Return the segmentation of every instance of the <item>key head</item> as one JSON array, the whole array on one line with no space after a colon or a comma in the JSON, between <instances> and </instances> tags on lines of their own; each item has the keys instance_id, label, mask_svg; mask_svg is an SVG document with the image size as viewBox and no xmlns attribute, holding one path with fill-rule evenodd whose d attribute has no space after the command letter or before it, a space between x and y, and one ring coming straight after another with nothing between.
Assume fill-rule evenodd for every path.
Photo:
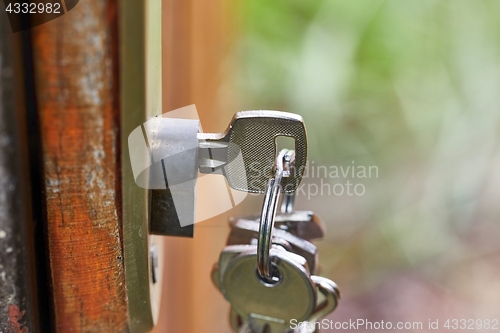
<instances>
[{"instance_id":1,"label":"key head","mask_svg":"<svg viewBox=\"0 0 500 333\"><path fill-rule=\"evenodd\" d=\"M271 257L279 272L279 282L271 285L261 279L256 270L256 250L241 254L230 261L221 279L220 288L226 299L230 302L233 309L247 322L252 318L270 318L274 322L282 323L283 330L290 328L290 320L295 319L302 321L310 317L316 307L317 290L315 285L310 279L310 275L307 268L305 258L275 247L271 249Z\"/></svg>"},{"instance_id":2,"label":"key head","mask_svg":"<svg viewBox=\"0 0 500 333\"><path fill-rule=\"evenodd\" d=\"M227 245L222 252L218 264L214 266L212 277L217 287L231 303L231 325L234 331L240 331L244 327L251 328L252 332L262 332L267 325L268 332L287 332L290 327L290 323L287 318L316 322L322 317L335 310L340 299L340 292L336 284L331 280L310 274L304 258L276 246L272 246L271 253L273 262L280 269L281 279L288 277L288 284L276 289L280 284L272 286L261 282L260 278L257 274L255 265L257 249L256 245L240 245ZM311 309L308 302L314 302L311 312L298 309L294 301L298 299L303 304L304 308ZM283 294L292 293L291 297L280 298ZM300 313L306 315L308 312L307 318L299 318ZM301 284L299 281L311 283L311 286ZM277 290L276 295L272 292L268 290ZM307 297L311 297L315 296L313 301ZM271 312L276 317L269 316ZM295 282L299 286L293 286ZM260 305L263 301L266 305Z\"/></svg>"},{"instance_id":3,"label":"key head","mask_svg":"<svg viewBox=\"0 0 500 333\"><path fill-rule=\"evenodd\" d=\"M282 179L282 192L294 192L297 188L304 172L307 158L307 143L306 130L302 117L295 114L278 111L258 110L260 111L244 111L236 113L227 132L226 136L229 142L227 161L238 161L238 154L242 157L246 175L242 173L242 166L238 163L228 163L226 176L230 187L234 189L256 193L265 193L277 154L275 139L280 136L291 137L295 139L295 171L288 177Z\"/></svg>"}]
</instances>

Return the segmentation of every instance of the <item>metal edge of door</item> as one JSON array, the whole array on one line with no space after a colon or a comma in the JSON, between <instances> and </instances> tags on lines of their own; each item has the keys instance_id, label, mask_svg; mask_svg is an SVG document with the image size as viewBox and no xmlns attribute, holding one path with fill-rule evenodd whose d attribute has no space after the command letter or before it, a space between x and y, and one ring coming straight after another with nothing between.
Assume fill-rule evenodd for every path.
<instances>
[{"instance_id":1,"label":"metal edge of door","mask_svg":"<svg viewBox=\"0 0 500 333\"><path fill-rule=\"evenodd\" d=\"M149 236L148 209L148 191L136 185L134 180L128 147L128 136L136 128L141 125L150 117L161 113L161 0L121 0L119 4L120 76L121 136L122 196L123 238L126 289L128 298L128 310L130 329L131 333L148 332L153 328L158 319L163 267L163 238L156 236ZM154 282L151 273L153 268L151 257L152 247L156 247L159 265Z\"/></svg>"}]
</instances>

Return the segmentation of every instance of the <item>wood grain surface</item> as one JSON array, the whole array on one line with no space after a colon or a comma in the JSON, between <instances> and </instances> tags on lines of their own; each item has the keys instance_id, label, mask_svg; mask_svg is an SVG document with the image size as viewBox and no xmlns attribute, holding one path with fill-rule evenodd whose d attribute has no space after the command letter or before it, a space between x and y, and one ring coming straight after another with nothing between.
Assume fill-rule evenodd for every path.
<instances>
[{"instance_id":1,"label":"wood grain surface","mask_svg":"<svg viewBox=\"0 0 500 333\"><path fill-rule=\"evenodd\" d=\"M121 228L121 215L119 121L117 70L116 1L83 0L72 10L63 16L32 30L37 104L43 156L41 170L44 181L44 193L40 193L40 201L45 196L47 244L52 288L53 324L56 332L126 332L128 328Z\"/></svg>"}]
</instances>

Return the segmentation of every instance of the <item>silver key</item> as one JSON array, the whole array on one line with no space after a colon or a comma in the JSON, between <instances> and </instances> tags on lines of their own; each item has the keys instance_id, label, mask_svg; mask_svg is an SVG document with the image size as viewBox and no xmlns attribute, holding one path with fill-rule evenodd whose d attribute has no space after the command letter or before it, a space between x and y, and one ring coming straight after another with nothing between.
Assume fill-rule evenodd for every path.
<instances>
[{"instance_id":1,"label":"silver key","mask_svg":"<svg viewBox=\"0 0 500 333\"><path fill-rule=\"evenodd\" d=\"M308 322L313 323L317 322L320 318L325 316L334 311L338 304L338 300L340 299L340 293L336 284L332 280L313 275L310 278L316 285L318 289L318 294L326 295L326 299L322 301L313 315L307 319ZM251 329L248 323L244 322L240 315L231 307L230 314L230 324L234 332L245 333L254 333ZM319 332L315 329L311 330L306 327L302 326L295 330L295 331L291 329L285 332L304 333L314 333ZM313 324L308 327L314 327Z\"/></svg>"},{"instance_id":2,"label":"silver key","mask_svg":"<svg viewBox=\"0 0 500 333\"><path fill-rule=\"evenodd\" d=\"M325 233L325 228L323 223L317 215L310 211L294 211L295 193L286 193L283 199L281 207L281 216L275 220L276 227L283 229L307 240L323 238Z\"/></svg>"},{"instance_id":3,"label":"silver key","mask_svg":"<svg viewBox=\"0 0 500 333\"><path fill-rule=\"evenodd\" d=\"M286 193L283 199L281 209L281 213L276 215L274 219L274 227L285 230L297 236L309 241L314 239L323 238L325 234L325 228L323 223L319 217L311 211L294 211L294 205L295 193ZM230 225L234 225L240 219L260 221L261 215L251 215L249 216L243 216L230 218Z\"/></svg>"},{"instance_id":4,"label":"silver key","mask_svg":"<svg viewBox=\"0 0 500 333\"><path fill-rule=\"evenodd\" d=\"M242 320L238 320L232 313L233 330L236 323L247 323L252 332L262 332L267 325L270 333L280 332L288 332L290 328L290 320L295 319L299 322L318 318L334 310L337 305L339 294L338 290L333 282L324 278L310 276L305 259L278 247L273 246L271 250L271 258L274 266L277 270L277 282L270 284L263 281L256 272L255 262L256 258L256 248L254 245L252 250L237 255L235 251L229 250L231 259L227 263L219 265L218 285L225 297L231 304L234 311ZM325 300L318 304L317 293L321 294Z\"/></svg>"},{"instance_id":5,"label":"silver key","mask_svg":"<svg viewBox=\"0 0 500 333\"><path fill-rule=\"evenodd\" d=\"M275 229L281 229L309 241L316 239L324 238L325 232L324 222L315 214L311 211L295 211L291 213L280 213L275 216ZM242 216L230 218L230 224L233 225L238 221L242 219L245 220L259 221L261 215L249 215L245 216Z\"/></svg>"},{"instance_id":6,"label":"silver key","mask_svg":"<svg viewBox=\"0 0 500 333\"><path fill-rule=\"evenodd\" d=\"M294 192L298 186L304 171L307 158L307 143L305 126L301 117L295 114L277 111L258 110L260 111L244 111L236 113L226 131L222 133L198 133L200 158L199 169L201 173L211 173L220 170L225 173L229 186L237 190L259 193L264 193L277 155L275 139L280 135L295 138L295 170L292 175L283 180L282 187L282 192ZM239 153L242 159L238 159Z\"/></svg>"},{"instance_id":7,"label":"silver key","mask_svg":"<svg viewBox=\"0 0 500 333\"><path fill-rule=\"evenodd\" d=\"M212 270L211 276L213 282L220 291L220 280L226 270L229 263L233 258L243 253L255 250L255 245L245 244L240 244L238 245L226 246L221 253L219 257L219 261L215 264Z\"/></svg>"},{"instance_id":8,"label":"silver key","mask_svg":"<svg viewBox=\"0 0 500 333\"><path fill-rule=\"evenodd\" d=\"M312 273L316 273L317 269L318 255L317 247L313 244L284 230L277 229L275 228L272 233L272 240L273 244L278 244L283 246L287 250L303 257L307 260L308 266ZM254 241L257 241L259 234L259 222L241 219L231 223L231 230L226 244L229 245L246 244L250 244Z\"/></svg>"}]
</instances>

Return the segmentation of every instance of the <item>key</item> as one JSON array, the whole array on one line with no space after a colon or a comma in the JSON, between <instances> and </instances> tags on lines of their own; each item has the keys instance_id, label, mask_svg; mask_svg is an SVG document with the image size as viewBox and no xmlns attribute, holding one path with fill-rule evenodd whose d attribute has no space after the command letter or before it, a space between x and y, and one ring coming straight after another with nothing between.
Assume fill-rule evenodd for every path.
<instances>
[{"instance_id":1,"label":"key","mask_svg":"<svg viewBox=\"0 0 500 333\"><path fill-rule=\"evenodd\" d=\"M222 133L199 133L199 121L165 117L155 117L134 130L129 137L129 147L134 178L140 187L151 189L151 233L155 234L193 237L193 225L196 221L194 212L196 185L199 171L203 173L220 173L227 179L227 183L231 188L248 192L263 193L272 170L276 153L276 137L287 136L295 139L296 160L293 174L287 178L280 190L287 192L295 191L302 177L307 157L307 146L305 126L301 117L291 113L276 111L245 111L236 113L226 131ZM226 191L225 182L220 183L222 190Z\"/></svg>"},{"instance_id":2,"label":"key","mask_svg":"<svg viewBox=\"0 0 500 333\"><path fill-rule=\"evenodd\" d=\"M276 216L276 221L275 223L276 227L289 232L293 234L306 240L311 240L323 238L325 234L325 229L323 221L315 214L311 211L297 211L287 214L281 214Z\"/></svg>"},{"instance_id":3,"label":"key","mask_svg":"<svg viewBox=\"0 0 500 333\"><path fill-rule=\"evenodd\" d=\"M213 266L212 279L224 296L231 304L230 322L234 332L292 333L290 322L293 318L299 322L316 320L334 310L337 306L340 295L337 287L333 281L311 274L310 262L314 270L317 258L313 255L308 261L305 257L291 251L303 251L305 255L318 253L316 248L309 242L284 230L274 228L276 212L283 178L289 177L295 154L292 150L284 149L278 154L272 176L269 180L259 222L240 219L231 221L232 229L228 244L221 253L218 264ZM282 206L282 215L289 215L293 213L293 195L287 195ZM307 251L308 245L315 248Z\"/></svg>"},{"instance_id":4,"label":"key","mask_svg":"<svg viewBox=\"0 0 500 333\"><path fill-rule=\"evenodd\" d=\"M319 308L313 316L309 317L307 321L313 324L306 326L302 325L294 330L290 329L287 333L316 333L319 331L315 329L308 329L308 327L314 327L314 323L321 319L320 318L325 316L334 311L340 298L340 294L337 285L331 280L321 277L312 275L311 280L316 283L318 288L323 288L328 290L320 292L323 295L328 295L331 299L323 301L319 310ZM248 323L245 323L239 314L231 307L230 314L230 325L234 332L245 333L253 333L250 328Z\"/></svg>"},{"instance_id":5,"label":"key","mask_svg":"<svg viewBox=\"0 0 500 333\"><path fill-rule=\"evenodd\" d=\"M311 211L294 211L294 205L295 193L286 193L283 199L281 207L281 214L277 214L274 219L274 225L275 227L289 232L294 235L309 241L314 239L323 238L325 234L324 224L318 216ZM251 215L249 216L243 216L230 218L230 224L231 226L241 219L259 221L260 219L260 215Z\"/></svg>"},{"instance_id":6,"label":"key","mask_svg":"<svg viewBox=\"0 0 500 333\"><path fill-rule=\"evenodd\" d=\"M306 259L311 272L315 273L317 269L316 264L318 261L318 252L316 246L309 242L284 230L274 228L273 233L273 243L282 245L286 249L305 258ZM227 245L246 244L251 244L252 240L257 240L259 233L259 223L256 221L252 221L240 219L231 224L231 231L227 241Z\"/></svg>"},{"instance_id":7,"label":"key","mask_svg":"<svg viewBox=\"0 0 500 333\"><path fill-rule=\"evenodd\" d=\"M232 260L237 257L243 254L253 253L257 250L257 245L253 244L239 244L235 245L229 245L224 248L220 254L218 262L213 266L211 274L212 280L213 282L220 291L222 291L221 283L224 276ZM302 263L305 269L310 272L307 261L302 257L291 252L285 250L279 246L273 245L272 247L273 251L279 251L284 252L289 254L289 256Z\"/></svg>"},{"instance_id":8,"label":"key","mask_svg":"<svg viewBox=\"0 0 500 333\"><path fill-rule=\"evenodd\" d=\"M282 182L282 192L293 192L297 189L304 171L307 158L307 143L305 126L301 117L295 114L278 111L258 110L260 111L244 111L236 113L226 131L222 133L198 133L199 147L199 172L204 173L220 172L226 177L230 187L237 190L258 193L264 193L277 155L275 139L280 135L295 138L295 171Z\"/></svg>"},{"instance_id":9,"label":"key","mask_svg":"<svg viewBox=\"0 0 500 333\"><path fill-rule=\"evenodd\" d=\"M290 193L286 193L283 199L281 207L281 219L284 221L279 221L275 225L279 228L283 229L307 240L322 238L324 237L325 231L324 224L317 215L310 211L300 211L294 212L295 192Z\"/></svg>"},{"instance_id":10,"label":"key","mask_svg":"<svg viewBox=\"0 0 500 333\"><path fill-rule=\"evenodd\" d=\"M324 237L325 231L324 225L320 218L310 211L300 211L294 212L295 192L291 193L286 193L283 199L281 207L281 211L283 222L278 222L277 226L307 240L310 240Z\"/></svg>"},{"instance_id":11,"label":"key","mask_svg":"<svg viewBox=\"0 0 500 333\"><path fill-rule=\"evenodd\" d=\"M308 241L323 238L325 234L325 229L323 221L315 214L311 211L296 211L291 213L281 213L276 215L275 220L275 228L284 230L296 236L304 239ZM239 220L243 219L244 220L259 221L261 215L249 215L245 216L233 217L229 219L231 227Z\"/></svg>"},{"instance_id":12,"label":"key","mask_svg":"<svg viewBox=\"0 0 500 333\"><path fill-rule=\"evenodd\" d=\"M270 332L283 332L290 327L289 321L294 318L298 318L302 321L309 317L316 301L316 290L314 285L309 281L307 265L305 259L274 246L271 250L273 262L281 261L277 265L281 283L277 282L273 287L267 287L256 273L256 246L246 247L251 250L235 255L234 248L229 247L229 261L225 263L219 263L219 288L225 297L231 304L232 308L241 318L240 322L248 323L252 332L260 332L265 328L259 325L260 319L267 318L265 325L270 320L273 328ZM226 248L221 255L224 261L225 254ZM294 269L295 264L298 268Z\"/></svg>"},{"instance_id":13,"label":"key","mask_svg":"<svg viewBox=\"0 0 500 333\"><path fill-rule=\"evenodd\" d=\"M318 318L334 310L336 306L340 295L334 282L324 278L314 276L310 276L306 260L302 257L275 246L271 247L271 256L276 275L273 285L265 282L257 275L255 266L256 256L256 246L246 246L249 251L236 254L235 247L229 250L231 258L224 264L219 263L218 286L224 296L230 303L234 312L231 316L232 325L236 332L236 325L248 324L252 332L261 332L266 328L268 333L283 332L288 332L290 328L290 320L295 319L299 322ZM317 302L319 298L324 299L321 303ZM221 254L222 259L227 254ZM245 250L241 246L239 250ZM321 297L316 296L319 292ZM241 316L239 320L236 316Z\"/></svg>"},{"instance_id":14,"label":"key","mask_svg":"<svg viewBox=\"0 0 500 333\"><path fill-rule=\"evenodd\" d=\"M255 248L255 245L245 244L237 244L239 245L226 246L221 253L219 257L219 261L215 264L212 270L211 276L213 282L220 291L220 281L221 275L223 275L231 259L241 254L241 253L245 253L251 251Z\"/></svg>"}]
</instances>

